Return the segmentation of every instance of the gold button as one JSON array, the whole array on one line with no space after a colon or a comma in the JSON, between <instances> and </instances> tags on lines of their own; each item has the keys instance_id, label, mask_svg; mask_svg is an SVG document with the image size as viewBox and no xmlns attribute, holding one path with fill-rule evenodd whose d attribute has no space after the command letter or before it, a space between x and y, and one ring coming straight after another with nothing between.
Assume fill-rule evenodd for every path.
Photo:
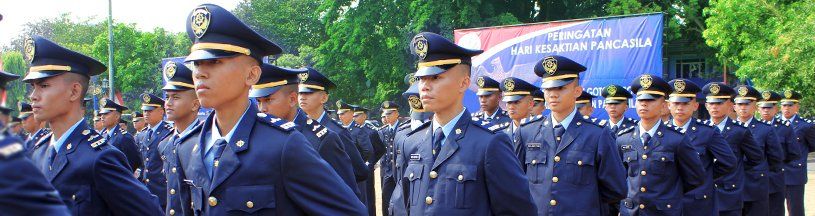
<instances>
[{"instance_id":1,"label":"gold button","mask_svg":"<svg viewBox=\"0 0 815 216\"><path fill-rule=\"evenodd\" d=\"M559 141L561 140L561 137L556 137L556 140Z\"/></svg>"},{"instance_id":2,"label":"gold button","mask_svg":"<svg viewBox=\"0 0 815 216\"><path fill-rule=\"evenodd\" d=\"M644 204L640 204L639 207L640 209L644 209L645 207L645 205Z\"/></svg>"},{"instance_id":3,"label":"gold button","mask_svg":"<svg viewBox=\"0 0 815 216\"><path fill-rule=\"evenodd\" d=\"M645 170L643 170L639 173L643 176L645 176L647 174Z\"/></svg>"},{"instance_id":4,"label":"gold button","mask_svg":"<svg viewBox=\"0 0 815 216\"><path fill-rule=\"evenodd\" d=\"M171 189L170 192L171 195L176 193L177 192L173 189Z\"/></svg>"},{"instance_id":5,"label":"gold button","mask_svg":"<svg viewBox=\"0 0 815 216\"><path fill-rule=\"evenodd\" d=\"M550 205L553 206L557 205L557 201L555 200L550 200Z\"/></svg>"},{"instance_id":6,"label":"gold button","mask_svg":"<svg viewBox=\"0 0 815 216\"><path fill-rule=\"evenodd\" d=\"M428 206L429 205L433 203L433 201L432 197L428 196L427 198L426 196L425 202Z\"/></svg>"},{"instance_id":7,"label":"gold button","mask_svg":"<svg viewBox=\"0 0 815 216\"><path fill-rule=\"evenodd\" d=\"M671 208L673 207L669 204L665 207L670 208Z\"/></svg>"},{"instance_id":8,"label":"gold button","mask_svg":"<svg viewBox=\"0 0 815 216\"><path fill-rule=\"evenodd\" d=\"M531 163L533 165L537 164L537 160L532 160Z\"/></svg>"},{"instance_id":9,"label":"gold button","mask_svg":"<svg viewBox=\"0 0 815 216\"><path fill-rule=\"evenodd\" d=\"M209 197L208 199L209 205L213 207L217 205L218 204L218 200L214 197Z\"/></svg>"},{"instance_id":10,"label":"gold button","mask_svg":"<svg viewBox=\"0 0 815 216\"><path fill-rule=\"evenodd\" d=\"M734 188L737 186L734 184L731 186Z\"/></svg>"},{"instance_id":11,"label":"gold button","mask_svg":"<svg viewBox=\"0 0 815 216\"><path fill-rule=\"evenodd\" d=\"M583 164L582 160L579 160L577 164L580 166L584 165Z\"/></svg>"},{"instance_id":12,"label":"gold button","mask_svg":"<svg viewBox=\"0 0 815 216\"><path fill-rule=\"evenodd\" d=\"M646 188L645 187L641 187L640 190L642 192L646 192Z\"/></svg>"},{"instance_id":13,"label":"gold button","mask_svg":"<svg viewBox=\"0 0 815 216\"><path fill-rule=\"evenodd\" d=\"M74 195L76 194L72 195L72 200L76 200L76 195Z\"/></svg>"},{"instance_id":14,"label":"gold button","mask_svg":"<svg viewBox=\"0 0 815 216\"><path fill-rule=\"evenodd\" d=\"M665 161L665 157L663 157L662 156L661 161Z\"/></svg>"},{"instance_id":15,"label":"gold button","mask_svg":"<svg viewBox=\"0 0 815 216\"><path fill-rule=\"evenodd\" d=\"M762 177L764 177L764 174L762 173L759 175Z\"/></svg>"},{"instance_id":16,"label":"gold button","mask_svg":"<svg viewBox=\"0 0 815 216\"><path fill-rule=\"evenodd\" d=\"M648 158L648 156L646 155L642 155L642 159L644 160Z\"/></svg>"},{"instance_id":17,"label":"gold button","mask_svg":"<svg viewBox=\"0 0 815 216\"><path fill-rule=\"evenodd\" d=\"M148 160L149 162L149 158L145 158L146 163Z\"/></svg>"},{"instance_id":18,"label":"gold button","mask_svg":"<svg viewBox=\"0 0 815 216\"><path fill-rule=\"evenodd\" d=\"M247 200L246 205L248 208L253 208L254 206L253 202L252 201L248 201Z\"/></svg>"},{"instance_id":19,"label":"gold button","mask_svg":"<svg viewBox=\"0 0 815 216\"><path fill-rule=\"evenodd\" d=\"M150 182L150 179L145 179L145 182L148 183Z\"/></svg>"},{"instance_id":20,"label":"gold button","mask_svg":"<svg viewBox=\"0 0 815 216\"><path fill-rule=\"evenodd\" d=\"M458 181L463 181L464 180L464 176L463 175L459 175L458 177Z\"/></svg>"},{"instance_id":21,"label":"gold button","mask_svg":"<svg viewBox=\"0 0 815 216\"><path fill-rule=\"evenodd\" d=\"M559 162L560 161L560 157L559 156L555 156L554 158L554 162Z\"/></svg>"},{"instance_id":22,"label":"gold button","mask_svg":"<svg viewBox=\"0 0 815 216\"><path fill-rule=\"evenodd\" d=\"M558 177L553 177L552 180L555 184L556 183L559 181Z\"/></svg>"},{"instance_id":23,"label":"gold button","mask_svg":"<svg viewBox=\"0 0 815 216\"><path fill-rule=\"evenodd\" d=\"M648 146L644 146L643 149L647 150Z\"/></svg>"},{"instance_id":24,"label":"gold button","mask_svg":"<svg viewBox=\"0 0 815 216\"><path fill-rule=\"evenodd\" d=\"M431 171L430 174L429 173L431 179L434 179L438 177L438 173L435 171Z\"/></svg>"},{"instance_id":25,"label":"gold button","mask_svg":"<svg viewBox=\"0 0 815 216\"><path fill-rule=\"evenodd\" d=\"M413 178L414 177L414 173L410 173L409 176L409 178Z\"/></svg>"},{"instance_id":26,"label":"gold button","mask_svg":"<svg viewBox=\"0 0 815 216\"><path fill-rule=\"evenodd\" d=\"M703 198L706 199L707 199L707 195L703 195Z\"/></svg>"},{"instance_id":27,"label":"gold button","mask_svg":"<svg viewBox=\"0 0 815 216\"><path fill-rule=\"evenodd\" d=\"M176 167L174 167L171 169L172 173L176 173L177 170Z\"/></svg>"},{"instance_id":28,"label":"gold button","mask_svg":"<svg viewBox=\"0 0 815 216\"><path fill-rule=\"evenodd\" d=\"M174 209L170 209L169 213L170 215L174 215L175 213Z\"/></svg>"}]
</instances>

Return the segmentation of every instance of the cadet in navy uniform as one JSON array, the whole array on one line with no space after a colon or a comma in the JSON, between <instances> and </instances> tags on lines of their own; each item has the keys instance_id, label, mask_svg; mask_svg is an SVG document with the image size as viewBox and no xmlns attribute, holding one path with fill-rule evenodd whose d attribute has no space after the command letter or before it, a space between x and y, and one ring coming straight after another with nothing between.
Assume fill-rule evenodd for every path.
<instances>
[{"instance_id":1,"label":"cadet in navy uniform","mask_svg":"<svg viewBox=\"0 0 815 216\"><path fill-rule=\"evenodd\" d=\"M537 62L534 70L535 74L543 79L541 87L551 110L550 116L533 116L521 122L520 146L526 153L522 160L533 196L538 208L537 215L563 215L567 214L586 215L601 215L604 211L602 206L619 202L625 195L625 172L611 132L595 122L579 114L575 104L582 91L579 81L579 73L586 71L585 67L565 57L556 55L546 57Z\"/></svg>"},{"instance_id":2,"label":"cadet in navy uniform","mask_svg":"<svg viewBox=\"0 0 815 216\"><path fill-rule=\"evenodd\" d=\"M577 108L581 116L587 116L591 117L592 114L594 109L592 105L592 100L595 96L592 95L584 90L581 94L576 100L577 100L575 105Z\"/></svg>"},{"instance_id":3,"label":"cadet in navy uniform","mask_svg":"<svg viewBox=\"0 0 815 216\"><path fill-rule=\"evenodd\" d=\"M123 153L107 143L105 139L86 124L82 112L83 99L87 91L90 77L104 72L106 68L103 64L89 57L62 47L39 36L25 40L26 59L31 62L31 69L23 80L31 85L33 90L30 96L35 118L48 123L54 134L43 138L40 145L33 156L35 163L39 165L46 177L58 191L62 200L66 204L73 215L110 215L114 214L133 215L161 215L158 199L149 193L147 189L134 178L132 173L128 168L127 161Z\"/></svg>"},{"instance_id":4,"label":"cadet in navy uniform","mask_svg":"<svg viewBox=\"0 0 815 216\"><path fill-rule=\"evenodd\" d=\"M158 196L162 207L166 207L166 185L167 179L162 171L164 161L167 157L161 157L162 150L159 146L160 142L172 134L172 125L164 121L164 107L165 101L156 95L145 93L142 96L142 103L141 108L144 113L145 122L149 125L141 147L142 156L144 157L141 179L148 188L154 195Z\"/></svg>"},{"instance_id":5,"label":"cadet in navy uniform","mask_svg":"<svg viewBox=\"0 0 815 216\"><path fill-rule=\"evenodd\" d=\"M538 90L533 92L532 93L534 104L530 114L531 116L544 115L548 115L548 113L543 113L546 109L545 99L544 94L542 90Z\"/></svg>"},{"instance_id":6,"label":"cadet in navy uniform","mask_svg":"<svg viewBox=\"0 0 815 216\"><path fill-rule=\"evenodd\" d=\"M736 86L737 95L734 99L736 106L734 107L738 118L738 121L749 128L757 144L763 147L766 160L755 166L745 166L745 182L743 215L769 215L769 194L770 190L769 179L769 171L780 172L783 165L784 157L783 148L780 143L773 126L769 123L758 120L754 117L757 110L756 102L762 96L755 88L745 85Z\"/></svg>"},{"instance_id":7,"label":"cadet in navy uniform","mask_svg":"<svg viewBox=\"0 0 815 216\"><path fill-rule=\"evenodd\" d=\"M351 160L357 182L361 182L368 178L369 171L362 154L359 150L349 130L330 118L329 114L324 106L328 99L329 93L327 92L337 86L326 77L315 69L307 67L308 72L299 74L300 81L298 87L298 104L303 111L307 114L309 119L315 120L321 125L325 126L331 131L336 133L340 136L341 142L346 152ZM363 200L361 192L359 198ZM362 191L361 187L356 191Z\"/></svg>"},{"instance_id":8,"label":"cadet in navy uniform","mask_svg":"<svg viewBox=\"0 0 815 216\"><path fill-rule=\"evenodd\" d=\"M303 135L294 129L294 123L273 116L258 112L257 105L248 98L251 87L257 83L262 73L261 61L263 57L282 53L280 48L251 29L222 7L204 3L193 10L187 18L187 35L193 43L190 55L184 60L192 66L194 86L201 106L214 109L202 123L195 126L186 137L178 140L177 155L184 184L189 187L193 213L197 215L251 214L258 215L365 215L364 206L355 199L352 191L346 187L342 180L311 146Z\"/></svg>"},{"instance_id":9,"label":"cadet in navy uniform","mask_svg":"<svg viewBox=\"0 0 815 216\"><path fill-rule=\"evenodd\" d=\"M18 105L20 111L19 116L23 121L22 122L24 129L30 134L24 142L24 146L26 151L26 155L30 157L33 151L35 144L43 137L50 134L50 129L45 127L45 122L37 120L36 118L33 118L33 110L30 104L23 102L19 102Z\"/></svg>"},{"instance_id":10,"label":"cadet in navy uniform","mask_svg":"<svg viewBox=\"0 0 815 216\"><path fill-rule=\"evenodd\" d=\"M25 148L20 140L2 135L0 135L0 213L11 215L70 215L68 209L60 199L59 195L52 185L49 183L37 167L25 155Z\"/></svg>"},{"instance_id":11,"label":"cadet in navy uniform","mask_svg":"<svg viewBox=\"0 0 815 216\"><path fill-rule=\"evenodd\" d=\"M507 114L499 105L502 97L502 93L500 89L500 83L497 81L487 76L478 76L477 81L478 90L477 92L480 108L479 112L472 113L471 116L479 119L479 121L485 121L490 122L496 125L502 124L511 121Z\"/></svg>"},{"instance_id":12,"label":"cadet in navy uniform","mask_svg":"<svg viewBox=\"0 0 815 216\"><path fill-rule=\"evenodd\" d=\"M391 215L388 209L389 207L389 201L396 184L396 179L394 178L395 168L395 159L396 153L394 143L395 135L402 126L409 124L410 121L399 121L399 110L400 106L393 101L384 101L380 107L383 118L383 126L377 131L384 144L385 148L385 153L380 160L381 196L381 214L385 216Z\"/></svg>"},{"instance_id":13,"label":"cadet in navy uniform","mask_svg":"<svg viewBox=\"0 0 815 216\"><path fill-rule=\"evenodd\" d=\"M520 131L521 121L526 118L530 117L530 112L534 104L532 92L541 90L539 88L521 79L513 77L509 77L502 81L501 89L503 93L502 101L506 102L507 112L511 120L502 126L500 126L505 133L510 136L513 142L513 149L516 155L519 159L524 158L525 153L524 149L520 147Z\"/></svg>"},{"instance_id":14,"label":"cadet in navy uniform","mask_svg":"<svg viewBox=\"0 0 815 216\"><path fill-rule=\"evenodd\" d=\"M365 163L368 165L370 178L366 180L365 187L367 201L366 205L369 211L369 215L376 215L376 206L374 180L376 164L384 153L384 145L376 130L374 129L372 125L366 122L367 118L368 109L358 105L352 105L353 115L353 120L358 127L368 135L372 148L372 154Z\"/></svg>"},{"instance_id":15,"label":"cadet in navy uniform","mask_svg":"<svg viewBox=\"0 0 815 216\"><path fill-rule=\"evenodd\" d=\"M258 83L252 86L249 96L257 99L259 111L269 115L273 115L288 121L294 122L296 130L300 132L306 137L310 144L319 154L321 158L327 162L342 179L345 184L357 195L360 193L357 188L356 182L351 161L346 152L342 144L338 135L316 121L309 119L307 115L297 107L297 93L299 79L298 75L307 71L304 69L292 69L279 67L268 64L261 65L262 73Z\"/></svg>"},{"instance_id":16,"label":"cadet in navy uniform","mask_svg":"<svg viewBox=\"0 0 815 216\"><path fill-rule=\"evenodd\" d=\"M617 140L624 163L628 171L628 197L622 201L620 208L620 215L683 215L683 197L686 192L693 190L703 184L705 172L697 152L692 145L689 138L678 128L662 122L661 115L664 106L667 106L666 97L671 91L671 87L662 78L648 74L644 74L634 79L631 85L631 89L636 96L636 109L640 120L637 126L631 127L620 131L617 136Z\"/></svg>"},{"instance_id":17,"label":"cadet in navy uniform","mask_svg":"<svg viewBox=\"0 0 815 216\"><path fill-rule=\"evenodd\" d=\"M143 115L141 112L137 111L133 113L133 118L132 120L133 126L136 132L135 133L134 138L137 144L141 145L143 137L145 133L142 133L147 129L146 124L144 120Z\"/></svg>"},{"instance_id":18,"label":"cadet in navy uniform","mask_svg":"<svg viewBox=\"0 0 815 216\"><path fill-rule=\"evenodd\" d=\"M787 209L790 216L803 216L805 212L804 203L804 189L807 182L807 154L811 152L815 151L815 126L810 120L804 119L797 114L800 108L799 101L802 99L800 93L792 90L787 90L783 92L783 97L780 101L781 107L781 114L777 118L790 122L797 136L798 143L801 150L800 154L803 156L798 159L788 162L785 166L785 174Z\"/></svg>"},{"instance_id":19,"label":"cadet in navy uniform","mask_svg":"<svg viewBox=\"0 0 815 216\"><path fill-rule=\"evenodd\" d=\"M722 175L721 177L714 179L714 187L716 190L716 207L721 215L741 215L743 206L743 195L745 176L745 167L749 167L756 166L764 160L764 152L763 147L756 143L751 132L748 128L729 117L734 112L732 99L735 94L735 90L725 84L717 82L712 82L705 85L702 91L706 101L705 105L711 117L710 122L721 134L730 146L737 160L736 167L732 172L726 173L716 171L715 175Z\"/></svg>"},{"instance_id":20,"label":"cadet in navy uniform","mask_svg":"<svg viewBox=\"0 0 815 216\"><path fill-rule=\"evenodd\" d=\"M164 196L166 201L165 215L191 215L194 213L187 211L190 209L189 186L180 183L181 176L178 170L179 163L176 157L178 140L188 136L190 129L199 123L197 116L200 108L200 103L197 99L194 89L195 87L192 80L192 71L184 65L182 59L173 59L165 63L163 67L162 73L167 81L163 88L162 88L166 95L166 99L163 105L166 112L166 119L173 122L173 128L170 135L159 143L157 148L159 149L163 163L162 172L166 179L166 192L163 194L155 194L158 196ZM156 184L157 188L162 188Z\"/></svg>"},{"instance_id":21,"label":"cadet in navy uniform","mask_svg":"<svg viewBox=\"0 0 815 216\"><path fill-rule=\"evenodd\" d=\"M797 160L802 157L802 151L800 145L797 140L797 136L793 128L787 120L777 119L775 117L779 109L777 105L782 98L780 94L770 91L762 91L761 97L757 103L759 110L761 120L772 124L784 152L784 165ZM786 194L785 175L785 171L783 167L782 170L770 171L769 176L769 183L770 187L769 198L769 215L785 215L784 202Z\"/></svg>"},{"instance_id":22,"label":"cadet in navy uniform","mask_svg":"<svg viewBox=\"0 0 815 216\"><path fill-rule=\"evenodd\" d=\"M714 179L730 173L736 168L737 163L737 159L729 145L722 135L707 121L698 120L692 116L698 109L697 94L702 91L700 87L690 80L680 78L669 81L669 85L672 87L672 91L669 95L669 106L672 116L672 120L668 123L681 129L699 155L705 172L703 184L699 187L686 193L683 199L683 213L686 215L718 215L714 185Z\"/></svg>"},{"instance_id":23,"label":"cadet in navy uniform","mask_svg":"<svg viewBox=\"0 0 815 216\"><path fill-rule=\"evenodd\" d=\"M373 158L373 149L368 134L358 125L353 120L353 107L350 105L342 102L342 100L336 101L337 109L337 115L338 123L350 133L352 142L356 144L356 148L360 153L365 163L369 178L362 181L358 181L357 186L360 192L362 202L369 208L372 206L368 201L369 200L368 196L369 194L367 186L369 180L373 180L372 176L370 173L369 161L372 156Z\"/></svg>"},{"instance_id":24,"label":"cadet in navy uniform","mask_svg":"<svg viewBox=\"0 0 815 216\"><path fill-rule=\"evenodd\" d=\"M400 150L400 166L405 167L403 178L399 181L393 196L407 201L392 201L397 204L406 204L405 207L393 207L399 209L404 208L409 215L532 215L536 210L520 165L512 150L511 141L506 134L489 130L471 119L469 112L463 106L462 99L470 84L470 58L484 51L463 48L437 34L425 32L414 36L410 46L413 53L419 57L418 69L415 74L422 104L426 110L434 113L433 119L408 133Z\"/></svg>"},{"instance_id":25,"label":"cadet in navy uniform","mask_svg":"<svg viewBox=\"0 0 815 216\"><path fill-rule=\"evenodd\" d=\"M134 172L143 165L139 148L134 139L125 129L119 127L119 122L121 118L121 113L128 108L120 105L109 99L103 99L99 101L100 109L99 113L102 115L102 122L105 129L100 133L107 141L111 145L115 147L124 153L128 161L131 172Z\"/></svg>"},{"instance_id":26,"label":"cadet in navy uniform","mask_svg":"<svg viewBox=\"0 0 815 216\"><path fill-rule=\"evenodd\" d=\"M628 100L633 97L630 92L620 85L613 85L606 86L602 91L601 96L604 97L604 108L609 116L608 120L600 121L616 135L620 130L637 125L638 121L632 118L626 118L624 115L628 108Z\"/></svg>"}]
</instances>

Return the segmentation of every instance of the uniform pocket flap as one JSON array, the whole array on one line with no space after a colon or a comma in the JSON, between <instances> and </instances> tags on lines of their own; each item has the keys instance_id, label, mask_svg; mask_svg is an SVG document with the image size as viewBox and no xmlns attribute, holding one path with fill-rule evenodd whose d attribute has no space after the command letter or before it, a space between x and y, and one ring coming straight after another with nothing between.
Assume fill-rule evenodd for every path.
<instances>
[{"instance_id":1,"label":"uniform pocket flap","mask_svg":"<svg viewBox=\"0 0 815 216\"><path fill-rule=\"evenodd\" d=\"M224 194L223 201L229 208L242 211L249 213L253 213L259 210L274 208L276 207L274 186L270 185L257 185L253 186L243 186L227 188Z\"/></svg>"}]
</instances>

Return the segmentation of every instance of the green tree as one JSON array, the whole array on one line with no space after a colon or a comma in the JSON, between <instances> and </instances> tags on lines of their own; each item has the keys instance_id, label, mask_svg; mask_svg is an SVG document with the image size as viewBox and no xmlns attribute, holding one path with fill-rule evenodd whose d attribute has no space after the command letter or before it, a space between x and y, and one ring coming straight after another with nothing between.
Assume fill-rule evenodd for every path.
<instances>
[{"instance_id":1,"label":"green tree","mask_svg":"<svg viewBox=\"0 0 815 216\"><path fill-rule=\"evenodd\" d=\"M21 79L26 74L27 68L26 63L21 53L16 51L11 51L9 52L3 53L2 57L3 66L2 70L9 73L20 75ZM27 87L24 82L17 81L13 81L8 83L5 87L7 92L6 93L7 97L5 106L16 109L16 104L21 101L27 101L26 89Z\"/></svg>"}]
</instances>

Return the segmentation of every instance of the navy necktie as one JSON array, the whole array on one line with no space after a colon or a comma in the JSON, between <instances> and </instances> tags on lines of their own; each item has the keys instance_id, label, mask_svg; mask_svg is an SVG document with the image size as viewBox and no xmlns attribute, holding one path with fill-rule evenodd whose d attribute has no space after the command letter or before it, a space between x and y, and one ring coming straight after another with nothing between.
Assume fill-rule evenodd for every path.
<instances>
[{"instance_id":1,"label":"navy necktie","mask_svg":"<svg viewBox=\"0 0 815 216\"><path fill-rule=\"evenodd\" d=\"M208 161L208 170L211 178L212 177L214 176L214 170L217 165L222 153L223 153L226 142L224 139L219 139L217 140L216 140L211 149L208 153L211 154L212 160L213 161Z\"/></svg>"},{"instance_id":2,"label":"navy necktie","mask_svg":"<svg viewBox=\"0 0 815 216\"><path fill-rule=\"evenodd\" d=\"M559 124L554 126L554 131L555 139L557 144L560 144L562 139L563 134L565 134L565 128L561 125Z\"/></svg>"},{"instance_id":3,"label":"navy necktie","mask_svg":"<svg viewBox=\"0 0 815 216\"><path fill-rule=\"evenodd\" d=\"M650 143L651 139L652 138L650 134L646 133L643 133L642 136L642 138L644 146L648 146L652 143Z\"/></svg>"},{"instance_id":4,"label":"navy necktie","mask_svg":"<svg viewBox=\"0 0 815 216\"><path fill-rule=\"evenodd\" d=\"M434 132L433 137L433 154L434 160L436 157L440 152L442 145L442 140L444 139L444 135L441 128L437 128Z\"/></svg>"}]
</instances>

